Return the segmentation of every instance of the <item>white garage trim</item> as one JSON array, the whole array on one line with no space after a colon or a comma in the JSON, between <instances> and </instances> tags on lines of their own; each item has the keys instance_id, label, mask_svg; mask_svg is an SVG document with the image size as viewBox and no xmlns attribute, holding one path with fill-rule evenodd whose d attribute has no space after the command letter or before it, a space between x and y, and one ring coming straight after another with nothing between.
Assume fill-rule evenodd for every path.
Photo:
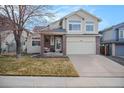
<instances>
[{"instance_id":1,"label":"white garage trim","mask_svg":"<svg viewBox=\"0 0 124 93\"><path fill-rule=\"evenodd\" d=\"M73 37L67 37L67 45L66 43L67 47L67 54L96 54L96 38L94 37L81 37L75 36L77 37L71 36Z\"/></svg>"}]
</instances>

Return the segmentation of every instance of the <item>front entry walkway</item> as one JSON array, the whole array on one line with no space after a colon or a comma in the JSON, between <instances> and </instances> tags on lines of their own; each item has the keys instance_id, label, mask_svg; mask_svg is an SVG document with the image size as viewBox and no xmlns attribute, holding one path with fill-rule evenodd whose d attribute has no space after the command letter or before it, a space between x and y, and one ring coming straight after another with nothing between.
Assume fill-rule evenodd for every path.
<instances>
[{"instance_id":1,"label":"front entry walkway","mask_svg":"<svg viewBox=\"0 0 124 93\"><path fill-rule=\"evenodd\" d=\"M90 77L124 77L124 66L120 65L121 64L116 63L113 61L103 56L97 55L70 55L70 57L69 55L70 59L78 71L80 76L83 77L87 76Z\"/></svg>"}]
</instances>

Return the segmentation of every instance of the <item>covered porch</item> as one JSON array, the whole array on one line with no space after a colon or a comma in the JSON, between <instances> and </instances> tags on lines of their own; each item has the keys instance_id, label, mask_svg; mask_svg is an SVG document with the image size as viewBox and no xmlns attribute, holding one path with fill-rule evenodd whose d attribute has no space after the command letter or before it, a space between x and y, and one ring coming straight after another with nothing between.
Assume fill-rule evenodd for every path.
<instances>
[{"instance_id":1,"label":"covered porch","mask_svg":"<svg viewBox=\"0 0 124 93\"><path fill-rule=\"evenodd\" d=\"M56 56L66 56L66 37L64 32L60 32L50 31L42 31L41 34L41 53L40 51L41 56L58 57Z\"/></svg>"}]
</instances>

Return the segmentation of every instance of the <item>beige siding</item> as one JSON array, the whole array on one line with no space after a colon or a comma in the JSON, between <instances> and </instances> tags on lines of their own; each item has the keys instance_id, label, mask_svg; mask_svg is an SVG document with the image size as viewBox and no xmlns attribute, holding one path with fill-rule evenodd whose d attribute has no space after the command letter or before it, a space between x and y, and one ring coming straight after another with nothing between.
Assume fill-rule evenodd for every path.
<instances>
[{"instance_id":1,"label":"beige siding","mask_svg":"<svg viewBox=\"0 0 124 93\"><path fill-rule=\"evenodd\" d=\"M60 20L53 23L49 25L50 30L51 29L55 29L60 27L60 21L62 21L62 28L66 30L67 37L66 48L67 48L66 50L67 54L96 54L96 40L95 36L90 35L86 36L87 35L81 35L84 34L98 34L98 19L95 17L87 13L82 11L79 11L75 13L71 13L70 15L64 17L63 20ZM69 21L71 20L77 20L81 21L81 30L78 32L74 31L76 32L70 32L69 29ZM40 53L40 46L35 47L33 46L32 45L32 37L34 37L35 35L33 34L30 38L28 42L28 53ZM88 21L92 21L94 24L94 31L92 32L87 32L86 29L86 22ZM78 36L73 36L72 37L72 33L74 35L74 34ZM38 36L37 34L36 37L37 36ZM71 36L69 36L70 34Z\"/></svg>"},{"instance_id":2,"label":"beige siding","mask_svg":"<svg viewBox=\"0 0 124 93\"><path fill-rule=\"evenodd\" d=\"M41 49L41 46L32 46L32 43L33 39L31 39L37 37L38 38L39 37L40 38L40 35L35 33L33 34L29 37L29 38L27 42L27 53L40 53ZM38 40L40 41L40 39Z\"/></svg>"},{"instance_id":3,"label":"beige siding","mask_svg":"<svg viewBox=\"0 0 124 93\"><path fill-rule=\"evenodd\" d=\"M66 21L67 20L63 19L62 24L62 28L65 29L66 29L66 23L65 25Z\"/></svg>"},{"instance_id":4,"label":"beige siding","mask_svg":"<svg viewBox=\"0 0 124 93\"><path fill-rule=\"evenodd\" d=\"M66 16L68 17L63 18L62 24L62 28L65 29L66 29L68 35L69 34L98 34L98 19L93 16L90 15L84 12L80 11L74 14ZM81 22L81 31L79 32L70 32L69 29L68 21L71 20L80 20ZM86 23L87 21L91 21L94 22L94 31L92 32L87 32L86 29ZM55 22L51 24L50 25L50 29L60 28L59 27L61 26L59 24L61 20ZM81 19L85 18L84 19L84 20Z\"/></svg>"},{"instance_id":5,"label":"beige siding","mask_svg":"<svg viewBox=\"0 0 124 93\"><path fill-rule=\"evenodd\" d=\"M76 36L78 37L67 37L67 54L96 54L96 41L95 37L88 37L84 36L80 37Z\"/></svg>"},{"instance_id":6,"label":"beige siding","mask_svg":"<svg viewBox=\"0 0 124 93\"><path fill-rule=\"evenodd\" d=\"M81 12L81 11L77 13L79 15L84 18L84 26L83 24L84 29L84 33L91 33L98 34L98 19L97 19L94 17L84 12ZM85 29L86 25L85 27L86 24L86 21L90 21L94 22L94 31L92 32L86 32L86 27Z\"/></svg>"},{"instance_id":7,"label":"beige siding","mask_svg":"<svg viewBox=\"0 0 124 93\"><path fill-rule=\"evenodd\" d=\"M82 34L84 29L83 24L84 26L84 23L81 17L80 17L76 15L72 15L74 16L69 16L71 17L67 18L66 23L66 28L67 34ZM72 20L76 20L81 21L81 31L77 32L76 31L70 32L69 29L69 21L71 21Z\"/></svg>"},{"instance_id":8,"label":"beige siding","mask_svg":"<svg viewBox=\"0 0 124 93\"><path fill-rule=\"evenodd\" d=\"M68 17L66 21L65 19L63 23L63 28L66 28L68 34L98 34L98 20L92 16L82 12L78 12L78 13ZM81 22L81 31L79 32L70 32L69 29L68 21L71 20L80 20ZM94 31L92 32L87 32L86 29L86 23L87 21L91 21L94 22ZM84 18L84 20L81 19Z\"/></svg>"}]
</instances>

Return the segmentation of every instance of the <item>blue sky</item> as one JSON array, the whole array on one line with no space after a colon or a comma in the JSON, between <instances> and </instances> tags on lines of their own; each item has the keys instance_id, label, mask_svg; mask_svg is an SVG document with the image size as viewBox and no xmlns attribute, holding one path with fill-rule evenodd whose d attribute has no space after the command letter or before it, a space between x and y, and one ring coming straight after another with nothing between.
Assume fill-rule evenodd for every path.
<instances>
[{"instance_id":1,"label":"blue sky","mask_svg":"<svg viewBox=\"0 0 124 93\"><path fill-rule=\"evenodd\" d=\"M56 11L55 17L56 15L55 20L56 20L66 15L67 15L67 14L82 8L83 9L98 17L102 19L102 23L101 21L99 25L99 30L101 30L107 27L109 27L116 24L123 22L124 22L124 4L123 6L117 5L72 5L74 6L70 5L66 6L68 5L63 6L65 5L59 5L61 6L57 5L59 6L54 6L55 11L54 9L55 13Z\"/></svg>"}]
</instances>

